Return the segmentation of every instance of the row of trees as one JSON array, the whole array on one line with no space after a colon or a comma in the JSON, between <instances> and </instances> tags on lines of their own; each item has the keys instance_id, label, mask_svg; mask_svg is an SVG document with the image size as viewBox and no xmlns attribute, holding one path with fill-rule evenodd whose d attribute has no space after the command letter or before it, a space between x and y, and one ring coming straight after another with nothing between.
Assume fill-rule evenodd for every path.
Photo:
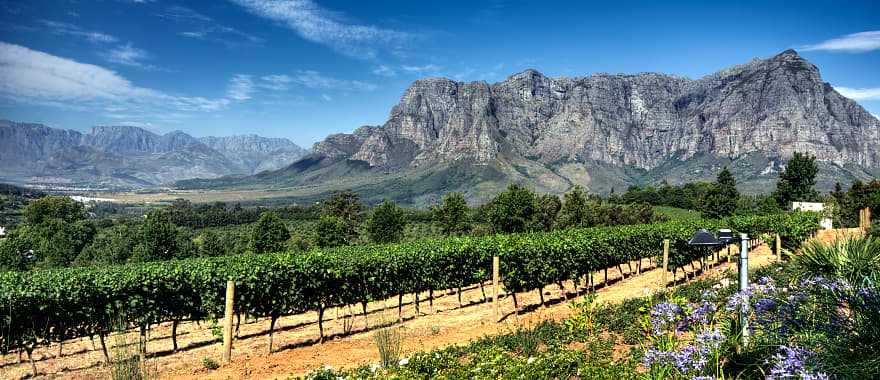
<instances>
[{"instance_id":1,"label":"row of trees","mask_svg":"<svg viewBox=\"0 0 880 380\"><path fill-rule=\"evenodd\" d=\"M643 203L681 208L701 211L704 216L710 218L718 218L738 214L767 214L789 209L793 201L817 201L822 199L815 189L816 177L818 169L814 156L796 152L788 162L785 169L780 174L774 191L769 196L755 195L751 196L741 195L736 188L736 181L731 172L725 167L717 176L715 182L697 182L674 186L665 184L658 188L648 186L643 188L636 186L631 187L622 195L612 194L608 200L613 203Z\"/></svg>"}]
</instances>

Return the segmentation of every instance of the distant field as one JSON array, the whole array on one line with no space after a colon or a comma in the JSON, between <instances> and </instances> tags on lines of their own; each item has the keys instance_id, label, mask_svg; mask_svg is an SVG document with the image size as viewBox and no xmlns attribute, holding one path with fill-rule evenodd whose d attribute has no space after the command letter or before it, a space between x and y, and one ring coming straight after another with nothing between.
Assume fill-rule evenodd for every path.
<instances>
[{"instance_id":1,"label":"distant field","mask_svg":"<svg viewBox=\"0 0 880 380\"><path fill-rule=\"evenodd\" d=\"M663 215L673 220L695 220L701 218L701 213L697 211L690 210L667 206L654 206L654 210L659 214Z\"/></svg>"}]
</instances>

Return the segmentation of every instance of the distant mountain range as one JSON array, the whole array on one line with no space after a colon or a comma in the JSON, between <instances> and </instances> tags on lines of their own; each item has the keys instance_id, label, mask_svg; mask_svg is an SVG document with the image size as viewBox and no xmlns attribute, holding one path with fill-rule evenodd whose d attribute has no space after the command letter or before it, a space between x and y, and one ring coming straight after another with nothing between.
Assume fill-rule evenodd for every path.
<instances>
[{"instance_id":1,"label":"distant mountain range","mask_svg":"<svg viewBox=\"0 0 880 380\"><path fill-rule=\"evenodd\" d=\"M262 171L283 168L305 155L307 151L286 139L261 137L256 135L196 138L180 131L159 135L141 128L129 126L98 126L85 133L48 127L40 124L22 123L0 120L0 182L57 187L125 189L158 186L189 178L212 178L230 175L251 175Z\"/></svg>"},{"instance_id":2,"label":"distant mountain range","mask_svg":"<svg viewBox=\"0 0 880 380\"><path fill-rule=\"evenodd\" d=\"M417 204L431 203L447 191L463 191L471 200L484 200L511 182L526 184L539 191L559 193L579 184L599 194L622 189L634 184L678 183L712 179L723 166L730 167L745 192L769 192L787 159L796 151L814 153L820 162L819 188L830 189L836 181L846 182L874 177L880 173L880 122L852 100L845 98L822 80L818 69L791 49L766 59L757 59L696 80L654 73L549 78L534 70L523 71L497 83L459 82L444 78L430 78L416 81L408 88L384 125L362 127L349 134L334 134L314 145L311 153L286 168L252 175L177 182L182 188L286 188L297 198L318 198L335 189L352 188L370 199L390 198Z\"/></svg>"}]
</instances>

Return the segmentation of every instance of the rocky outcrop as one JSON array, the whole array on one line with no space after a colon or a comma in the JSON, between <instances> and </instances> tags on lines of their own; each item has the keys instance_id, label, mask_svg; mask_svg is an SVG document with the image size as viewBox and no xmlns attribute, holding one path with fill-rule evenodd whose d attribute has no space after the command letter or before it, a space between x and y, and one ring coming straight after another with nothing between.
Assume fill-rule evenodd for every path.
<instances>
[{"instance_id":1,"label":"rocky outcrop","mask_svg":"<svg viewBox=\"0 0 880 380\"><path fill-rule=\"evenodd\" d=\"M813 153L822 161L873 168L880 166L880 122L853 101L842 96L821 79L818 69L791 49L776 56L733 67L697 80L652 73L629 75L598 75L570 78L549 78L534 70L518 73L499 83L472 82L464 83L442 78L418 80L409 87L382 127L363 127L352 134L333 135L315 145L314 152L331 157L364 161L375 167L413 167L439 161L463 161L490 162L502 154L550 163L562 161L584 162L589 161L651 170L672 160L685 160L703 154L732 159L754 153L785 160L796 151Z\"/></svg>"}]
</instances>

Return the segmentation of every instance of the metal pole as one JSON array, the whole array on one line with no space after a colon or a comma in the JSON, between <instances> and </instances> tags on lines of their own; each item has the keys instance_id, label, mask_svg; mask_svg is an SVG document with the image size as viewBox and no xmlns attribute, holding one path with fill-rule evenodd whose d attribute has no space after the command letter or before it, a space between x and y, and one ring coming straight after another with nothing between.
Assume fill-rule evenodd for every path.
<instances>
[{"instance_id":1,"label":"metal pole","mask_svg":"<svg viewBox=\"0 0 880 380\"><path fill-rule=\"evenodd\" d=\"M741 234L741 247L739 265L739 287L740 291L745 291L748 287L748 250L749 240L747 234ZM749 339L748 321L747 314L741 308L740 313L741 332L742 340L742 346L747 346ZM747 296L744 296L742 302L747 304L749 300Z\"/></svg>"}]
</instances>

